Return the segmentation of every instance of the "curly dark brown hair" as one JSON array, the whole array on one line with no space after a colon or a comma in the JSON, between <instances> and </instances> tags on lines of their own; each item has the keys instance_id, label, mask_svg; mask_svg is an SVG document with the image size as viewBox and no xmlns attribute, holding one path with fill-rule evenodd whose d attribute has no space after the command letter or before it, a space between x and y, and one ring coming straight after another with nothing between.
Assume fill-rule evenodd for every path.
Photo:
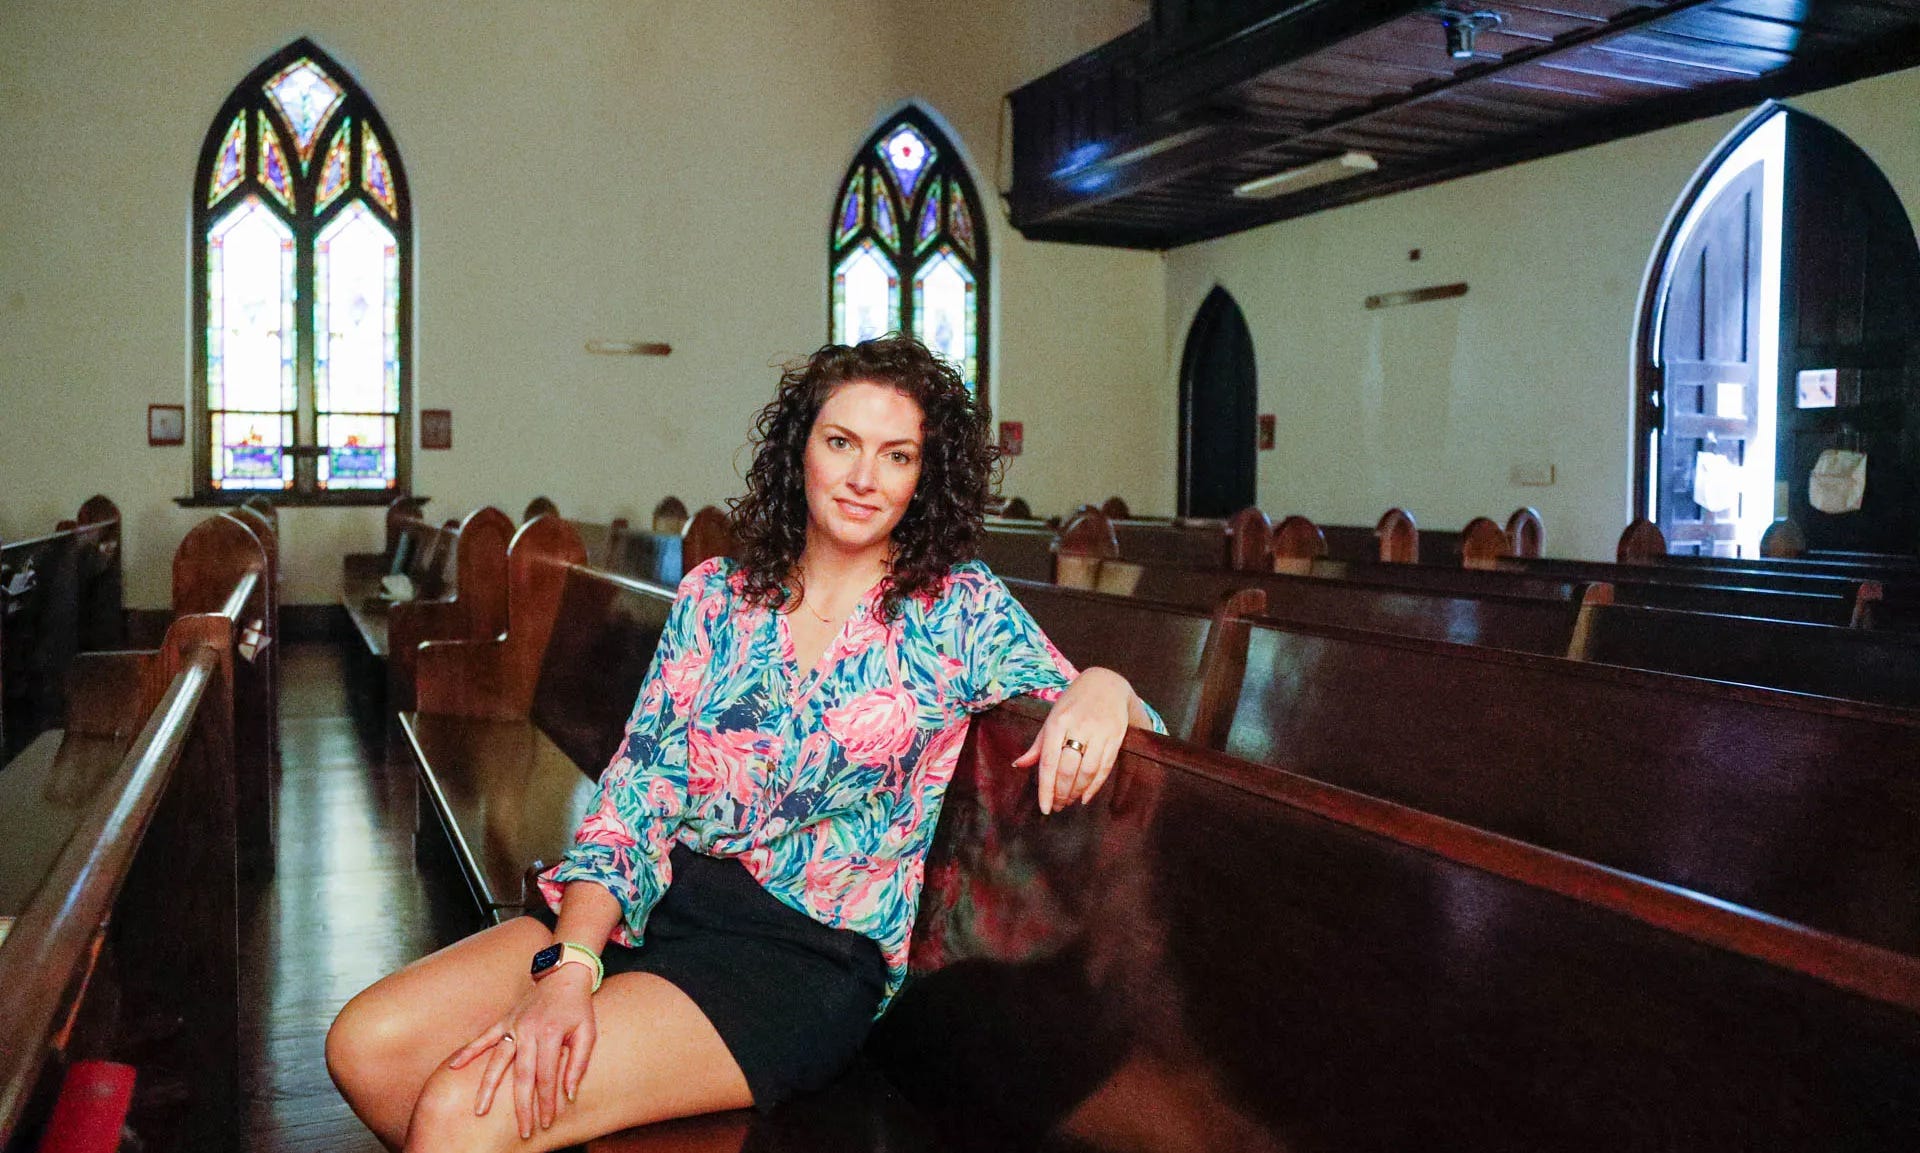
<instances>
[{"instance_id":1,"label":"curly dark brown hair","mask_svg":"<svg viewBox=\"0 0 1920 1153\"><path fill-rule=\"evenodd\" d=\"M892 334L850 346L828 344L804 360L785 365L776 395L755 420L746 495L729 502L747 599L784 611L799 601L801 579L797 566L805 546L809 514L805 489L804 450L824 401L842 384L859 381L889 385L916 401L922 413L921 473L906 512L890 535L895 549L881 607L889 618L908 597L937 595L951 567L976 556L986 505L997 476L999 449L989 440L990 412L986 401L968 390L957 371L912 337Z\"/></svg>"}]
</instances>

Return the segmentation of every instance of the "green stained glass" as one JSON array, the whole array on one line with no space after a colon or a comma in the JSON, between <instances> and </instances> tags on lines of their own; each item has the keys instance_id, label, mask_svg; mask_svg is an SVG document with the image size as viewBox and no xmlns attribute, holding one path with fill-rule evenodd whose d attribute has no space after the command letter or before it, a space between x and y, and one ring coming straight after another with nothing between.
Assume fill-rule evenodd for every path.
<instances>
[{"instance_id":1,"label":"green stained glass","mask_svg":"<svg viewBox=\"0 0 1920 1153\"><path fill-rule=\"evenodd\" d=\"M949 231L959 249L970 258L976 256L976 240L974 223L963 190L956 182L948 180L949 209Z\"/></svg>"},{"instance_id":2,"label":"green stained glass","mask_svg":"<svg viewBox=\"0 0 1920 1153\"><path fill-rule=\"evenodd\" d=\"M398 350L399 258L394 235L364 201L353 201L322 230L315 242L314 377L316 410L337 413L395 413L398 409L399 373Z\"/></svg>"},{"instance_id":3,"label":"green stained glass","mask_svg":"<svg viewBox=\"0 0 1920 1153\"><path fill-rule=\"evenodd\" d=\"M833 284L833 342L853 344L897 330L900 319L901 294L899 276L893 265L876 245L868 240L849 252L835 269Z\"/></svg>"},{"instance_id":4,"label":"green stained glass","mask_svg":"<svg viewBox=\"0 0 1920 1153\"><path fill-rule=\"evenodd\" d=\"M892 195L878 173L874 174L872 199L874 228L886 245L891 249L897 250L900 246L900 232L894 212Z\"/></svg>"},{"instance_id":5,"label":"green stained glass","mask_svg":"<svg viewBox=\"0 0 1920 1153\"><path fill-rule=\"evenodd\" d=\"M916 237L916 252L922 252L937 239L939 231L941 200L940 186L937 182L930 186L929 194L924 199L915 231Z\"/></svg>"},{"instance_id":6,"label":"green stained glass","mask_svg":"<svg viewBox=\"0 0 1920 1153\"><path fill-rule=\"evenodd\" d=\"M341 126L334 134L325 155L316 193L316 212L322 211L351 186L350 166L352 121L344 118Z\"/></svg>"},{"instance_id":7,"label":"green stained glass","mask_svg":"<svg viewBox=\"0 0 1920 1153\"><path fill-rule=\"evenodd\" d=\"M310 59L302 58L280 71L265 84L265 90L272 104L284 119L293 136L303 172L312 158L321 130L328 118L344 99L344 90Z\"/></svg>"},{"instance_id":8,"label":"green stained glass","mask_svg":"<svg viewBox=\"0 0 1920 1153\"><path fill-rule=\"evenodd\" d=\"M975 319L975 278L951 250L943 246L921 266L914 279L914 334L931 350L954 365L970 388L975 384L977 369Z\"/></svg>"},{"instance_id":9,"label":"green stained glass","mask_svg":"<svg viewBox=\"0 0 1920 1153\"><path fill-rule=\"evenodd\" d=\"M208 206L215 205L245 178L245 116L244 111L234 119L216 155L208 195Z\"/></svg>"},{"instance_id":10,"label":"green stained glass","mask_svg":"<svg viewBox=\"0 0 1920 1153\"><path fill-rule=\"evenodd\" d=\"M837 213L834 240L835 244L843 243L851 239L859 230L864 206L866 183L869 174L863 168L848 182Z\"/></svg>"},{"instance_id":11,"label":"green stained glass","mask_svg":"<svg viewBox=\"0 0 1920 1153\"><path fill-rule=\"evenodd\" d=\"M937 152L925 138L909 124L902 124L877 146L878 152L887 162L902 192L902 199L908 203L912 202L919 183L937 158Z\"/></svg>"},{"instance_id":12,"label":"green stained glass","mask_svg":"<svg viewBox=\"0 0 1920 1153\"><path fill-rule=\"evenodd\" d=\"M255 196L247 196L238 206L213 224L208 230L207 367L208 407L212 410L285 411L295 408L295 360L297 349L294 236L288 226Z\"/></svg>"},{"instance_id":13,"label":"green stained glass","mask_svg":"<svg viewBox=\"0 0 1920 1153\"><path fill-rule=\"evenodd\" d=\"M293 198L292 180L278 136L263 111L257 114L257 134L260 141L258 175L260 182L283 207L292 208Z\"/></svg>"}]
</instances>

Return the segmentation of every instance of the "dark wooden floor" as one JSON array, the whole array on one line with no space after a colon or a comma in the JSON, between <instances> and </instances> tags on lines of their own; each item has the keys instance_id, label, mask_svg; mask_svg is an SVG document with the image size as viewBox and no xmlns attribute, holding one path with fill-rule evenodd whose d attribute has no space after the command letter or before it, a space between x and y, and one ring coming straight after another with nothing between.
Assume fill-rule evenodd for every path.
<instances>
[{"instance_id":1,"label":"dark wooden floor","mask_svg":"<svg viewBox=\"0 0 1920 1153\"><path fill-rule=\"evenodd\" d=\"M248 892L242 922L242 1068L249 1071L245 1089L246 1147L256 1151L354 1153L381 1148L341 1101L324 1068L323 1043L328 1023L349 998L373 980L471 930L460 909L458 879L414 861L412 775L405 761L385 763L382 735L349 700L343 654L329 645L295 645L283 652L283 772L279 793L277 870L271 881Z\"/></svg>"}]
</instances>

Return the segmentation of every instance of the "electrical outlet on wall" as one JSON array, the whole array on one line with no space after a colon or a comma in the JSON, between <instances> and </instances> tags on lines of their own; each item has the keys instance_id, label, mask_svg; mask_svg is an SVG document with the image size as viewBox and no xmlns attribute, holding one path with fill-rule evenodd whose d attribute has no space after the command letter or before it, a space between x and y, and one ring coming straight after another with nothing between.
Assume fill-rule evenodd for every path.
<instances>
[{"instance_id":1,"label":"electrical outlet on wall","mask_svg":"<svg viewBox=\"0 0 1920 1153\"><path fill-rule=\"evenodd\" d=\"M1509 483L1515 487L1552 486L1556 480L1556 469L1552 463L1515 463L1510 466Z\"/></svg>"}]
</instances>

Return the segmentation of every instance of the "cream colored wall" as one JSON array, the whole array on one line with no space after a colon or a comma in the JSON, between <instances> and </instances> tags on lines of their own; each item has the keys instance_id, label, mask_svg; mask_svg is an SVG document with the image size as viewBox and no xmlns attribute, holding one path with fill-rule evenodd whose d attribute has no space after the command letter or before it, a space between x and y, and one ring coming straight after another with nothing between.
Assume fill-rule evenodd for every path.
<instances>
[{"instance_id":1,"label":"cream colored wall","mask_svg":"<svg viewBox=\"0 0 1920 1153\"><path fill-rule=\"evenodd\" d=\"M1006 93L1144 21L1148 12L1144 0L1078 0L1071 4L1036 4L1026 0L974 0L966 4L903 0L895 5L901 31L900 72L903 95L924 101L956 128L967 145L989 216L995 263L993 398L996 418L1024 424L1025 454L1009 460L1002 491L1023 497L1038 512L1060 512L1119 493L1138 511L1172 513L1174 504L1175 399L1164 392L1166 365L1164 260L1159 254L1025 241L1009 224L1003 199L994 194L1000 163L1002 100Z\"/></svg>"},{"instance_id":2,"label":"cream colored wall","mask_svg":"<svg viewBox=\"0 0 1920 1153\"><path fill-rule=\"evenodd\" d=\"M1216 282L1236 297L1254 334L1263 411L1277 415L1277 449L1260 455L1259 502L1270 514L1303 513L1326 523L1370 523L1391 504L1408 506L1423 525L1456 529L1474 515L1504 516L1523 503L1541 509L1552 555L1608 558L1631 512L1632 338L1647 263L1675 203L1700 164L1742 117L1727 116L1283 223L1175 251L1168 256L1167 322L1173 367L1163 391L1173 391L1181 347L1194 313ZM1913 212L1920 204L1920 124L1910 112L1920 98L1920 69L1796 98L1791 103L1845 131L1880 163ZM1469 294L1456 300L1370 311L1362 303L1371 294L1460 281L1470 284ZM1557 481L1549 488L1510 485L1511 465L1554 465Z\"/></svg>"},{"instance_id":3,"label":"cream colored wall","mask_svg":"<svg viewBox=\"0 0 1920 1153\"><path fill-rule=\"evenodd\" d=\"M1138 4L1115 3L1008 22L885 0L521 3L173 3L0 5L0 404L0 536L39 532L101 490L125 510L130 605L164 605L172 548L201 513L171 504L189 485L189 451L145 446L146 405L186 402L190 167L213 114L236 81L284 43L307 34L354 72L382 109L408 168L417 216L415 405L453 410L455 450L415 454L415 485L439 517L491 502L514 514L538 491L583 520L642 515L668 490L697 506L737 493L747 419L770 394L777 364L825 340L824 226L847 159L887 109L924 97L961 132L990 193L1000 93L1137 21ZM1025 420L1034 454L1017 461L1007 485L1044 508L1118 491L1145 505L1170 504L1170 442L1147 407L1164 377L1163 286L1158 257L1025 244L998 217L989 224L998 262L994 392L1006 417ZM377 511L289 509L282 514L289 603L334 598L341 553L378 547ZM588 356L591 338L666 340L676 349L666 360Z\"/></svg>"}]
</instances>

